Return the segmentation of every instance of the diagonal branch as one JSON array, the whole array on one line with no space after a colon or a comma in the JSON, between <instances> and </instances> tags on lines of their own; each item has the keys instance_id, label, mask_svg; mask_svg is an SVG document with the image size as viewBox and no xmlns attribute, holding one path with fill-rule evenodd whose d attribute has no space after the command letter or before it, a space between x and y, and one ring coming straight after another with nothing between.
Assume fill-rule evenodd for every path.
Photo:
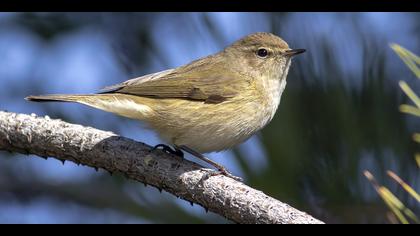
<instances>
[{"instance_id":1,"label":"diagonal branch","mask_svg":"<svg viewBox=\"0 0 420 236\"><path fill-rule=\"evenodd\" d=\"M305 213L298 210L242 183L221 175L208 177L211 170L205 169L201 166L192 162L165 153L159 150L152 151L150 146L115 134L88 127L68 123L58 120L32 115L19 114L0 111L0 150L4 150L26 154L33 154L43 157L52 157L62 160L67 160L96 168L102 168L111 172L120 172L128 178L162 189L176 196L200 205L237 223L322 223L322 222Z\"/></svg>"}]
</instances>

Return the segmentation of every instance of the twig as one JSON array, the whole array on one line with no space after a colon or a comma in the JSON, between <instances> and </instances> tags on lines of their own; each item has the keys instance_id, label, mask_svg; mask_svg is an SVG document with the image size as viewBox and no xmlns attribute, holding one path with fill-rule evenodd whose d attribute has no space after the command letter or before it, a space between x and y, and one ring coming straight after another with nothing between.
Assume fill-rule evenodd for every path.
<instances>
[{"instance_id":1,"label":"twig","mask_svg":"<svg viewBox=\"0 0 420 236\"><path fill-rule=\"evenodd\" d=\"M84 126L66 123L64 121L31 115L19 114L0 111L0 150L37 155L41 157L53 157L58 159L71 161L96 168L102 168L110 172L120 172L128 178L162 189L178 197L200 205L237 223L324 223L309 215L296 209L242 183L221 175L210 176L212 170L206 169L199 165L189 161L163 152L159 150L152 151L150 146L115 134Z\"/></svg>"}]
</instances>

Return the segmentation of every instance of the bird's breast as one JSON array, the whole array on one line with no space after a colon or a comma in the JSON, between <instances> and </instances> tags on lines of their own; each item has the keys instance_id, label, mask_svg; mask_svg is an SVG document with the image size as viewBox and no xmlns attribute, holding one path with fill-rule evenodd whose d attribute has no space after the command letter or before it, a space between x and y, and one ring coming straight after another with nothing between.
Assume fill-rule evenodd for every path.
<instances>
[{"instance_id":1,"label":"bird's breast","mask_svg":"<svg viewBox=\"0 0 420 236\"><path fill-rule=\"evenodd\" d=\"M282 94L285 88L286 84L286 80L274 79L266 79L262 84L260 100L260 104L261 104L259 112L261 116L259 118L261 123L259 128L261 128L268 124L273 118L276 112L280 102Z\"/></svg>"},{"instance_id":2,"label":"bird's breast","mask_svg":"<svg viewBox=\"0 0 420 236\"><path fill-rule=\"evenodd\" d=\"M154 129L156 129L163 139L179 146L184 145L203 153L228 149L244 141L260 130L271 121L277 109L285 83L278 80L267 81L264 85L256 85L257 89L249 89L243 92L240 96L224 102L216 104L209 104L202 102L183 100L158 100L161 107L156 115L149 119L149 121Z\"/></svg>"}]
</instances>

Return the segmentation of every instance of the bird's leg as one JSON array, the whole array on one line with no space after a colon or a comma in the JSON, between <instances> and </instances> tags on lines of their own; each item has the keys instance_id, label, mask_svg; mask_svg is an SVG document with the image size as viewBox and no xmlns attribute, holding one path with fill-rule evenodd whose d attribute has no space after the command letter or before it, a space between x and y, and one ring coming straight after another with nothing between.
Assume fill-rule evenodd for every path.
<instances>
[{"instance_id":1,"label":"bird's leg","mask_svg":"<svg viewBox=\"0 0 420 236\"><path fill-rule=\"evenodd\" d=\"M159 144L155 146L154 146L152 150L155 150L159 148L162 148L162 151L178 156L182 158L184 157L184 153L179 149L177 148L173 149L169 146L164 144Z\"/></svg>"},{"instance_id":2,"label":"bird's leg","mask_svg":"<svg viewBox=\"0 0 420 236\"><path fill-rule=\"evenodd\" d=\"M218 169L219 173L216 174L222 174L233 179L240 181L242 181L243 180L239 177L235 176L228 171L225 167L210 159L209 159L200 153L186 146L183 145L179 146L175 146L175 149L180 151L183 150L189 153L203 161L209 164Z\"/></svg>"}]
</instances>

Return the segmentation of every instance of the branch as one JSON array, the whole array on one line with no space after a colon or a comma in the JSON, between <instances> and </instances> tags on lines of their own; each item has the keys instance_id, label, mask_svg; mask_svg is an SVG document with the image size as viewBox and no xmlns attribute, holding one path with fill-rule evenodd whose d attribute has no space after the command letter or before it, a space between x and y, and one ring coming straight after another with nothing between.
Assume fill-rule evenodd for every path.
<instances>
[{"instance_id":1,"label":"branch","mask_svg":"<svg viewBox=\"0 0 420 236\"><path fill-rule=\"evenodd\" d=\"M32 115L19 114L0 111L0 150L29 154L33 154L43 157L53 157L62 161L66 160L97 168L102 168L112 173L117 172L122 173L128 178L162 189L178 197L200 205L237 223L324 223L309 215L296 209L242 183L221 175L213 176L206 178L212 172L195 163L163 152L159 150L152 151L150 146L112 133L68 123L58 120Z\"/></svg>"}]
</instances>

